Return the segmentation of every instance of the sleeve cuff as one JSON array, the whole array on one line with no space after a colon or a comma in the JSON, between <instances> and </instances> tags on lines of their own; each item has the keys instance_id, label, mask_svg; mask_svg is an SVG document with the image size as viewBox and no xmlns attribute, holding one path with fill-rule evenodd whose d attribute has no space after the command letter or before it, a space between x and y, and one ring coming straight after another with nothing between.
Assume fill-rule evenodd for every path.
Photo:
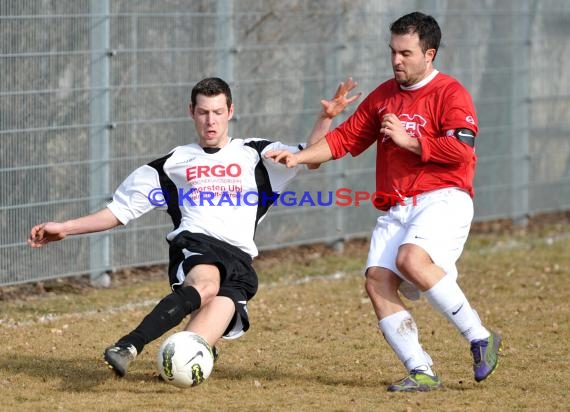
<instances>
[{"instance_id":1,"label":"sleeve cuff","mask_svg":"<svg viewBox=\"0 0 570 412\"><path fill-rule=\"evenodd\" d=\"M428 162L430 158L430 152L429 143L427 143L427 139L426 139L422 137L417 138L420 144L421 148L421 161L424 162Z\"/></svg>"},{"instance_id":2,"label":"sleeve cuff","mask_svg":"<svg viewBox=\"0 0 570 412\"><path fill-rule=\"evenodd\" d=\"M113 202L112 202L107 205L107 207L111 212L123 225L127 225L127 223L132 219L130 219L126 216L124 214L120 213L120 208Z\"/></svg>"}]
</instances>

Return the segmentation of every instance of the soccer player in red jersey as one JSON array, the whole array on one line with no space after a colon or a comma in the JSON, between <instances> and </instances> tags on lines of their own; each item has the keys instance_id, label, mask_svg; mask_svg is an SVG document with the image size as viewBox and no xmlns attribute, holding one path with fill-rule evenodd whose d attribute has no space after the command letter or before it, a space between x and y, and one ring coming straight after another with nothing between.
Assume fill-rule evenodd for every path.
<instances>
[{"instance_id":1,"label":"soccer player in red jersey","mask_svg":"<svg viewBox=\"0 0 570 412\"><path fill-rule=\"evenodd\" d=\"M478 130L476 112L470 94L457 80L436 70L433 65L441 39L441 31L435 18L415 11L391 23L390 49L394 78L381 84L365 98L354 113L335 129L310 138L318 142L306 150L295 153L282 150L269 152L265 155L292 168L301 163L317 164L349 154L357 156L376 142L376 190L373 201L378 208L387 212L379 217L372 234L365 274L365 288L379 321L379 329L407 370L408 376L388 387L389 391L426 391L442 387L441 381L432 368L432 360L421 346L415 321L403 302L400 293L409 299L416 300L423 294L431 305L448 319L470 344L474 361L473 365L475 381L483 381L495 370L502 344L500 335L485 328L457 283L456 263L467 239L473 215L473 183L476 161L474 146Z\"/></svg>"}]
</instances>

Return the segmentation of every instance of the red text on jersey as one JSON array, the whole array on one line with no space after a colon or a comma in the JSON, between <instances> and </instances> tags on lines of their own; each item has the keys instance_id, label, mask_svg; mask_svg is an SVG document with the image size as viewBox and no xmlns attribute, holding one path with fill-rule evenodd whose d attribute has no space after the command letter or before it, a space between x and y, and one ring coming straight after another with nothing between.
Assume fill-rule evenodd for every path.
<instances>
[{"instance_id":1,"label":"red text on jersey","mask_svg":"<svg viewBox=\"0 0 570 412\"><path fill-rule=\"evenodd\" d=\"M208 177L237 177L241 175L241 168L239 164L234 163L227 165L216 165L212 166L206 165L191 166L186 169L186 176L188 182L194 179Z\"/></svg>"}]
</instances>

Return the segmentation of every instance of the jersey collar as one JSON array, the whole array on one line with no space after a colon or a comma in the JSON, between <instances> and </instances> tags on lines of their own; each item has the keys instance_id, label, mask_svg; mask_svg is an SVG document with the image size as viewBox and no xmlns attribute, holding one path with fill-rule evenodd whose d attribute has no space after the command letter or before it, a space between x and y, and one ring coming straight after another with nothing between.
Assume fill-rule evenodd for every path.
<instances>
[{"instance_id":1,"label":"jersey collar","mask_svg":"<svg viewBox=\"0 0 570 412\"><path fill-rule=\"evenodd\" d=\"M201 147L204 152L209 154L213 154L218 152L224 148L226 146L229 145L233 138L228 136L228 141L224 147L218 148L220 147Z\"/></svg>"},{"instance_id":2,"label":"jersey collar","mask_svg":"<svg viewBox=\"0 0 570 412\"><path fill-rule=\"evenodd\" d=\"M419 82L411 86L405 87L407 86L401 86L399 87L403 90L410 91L416 90L428 84L439 72L438 70L434 69L428 76Z\"/></svg>"}]
</instances>

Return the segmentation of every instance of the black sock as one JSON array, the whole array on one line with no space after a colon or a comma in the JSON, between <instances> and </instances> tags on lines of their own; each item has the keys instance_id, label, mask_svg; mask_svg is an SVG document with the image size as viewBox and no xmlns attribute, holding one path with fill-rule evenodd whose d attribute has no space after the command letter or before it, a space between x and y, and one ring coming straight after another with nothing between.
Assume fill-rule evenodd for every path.
<instances>
[{"instance_id":1,"label":"black sock","mask_svg":"<svg viewBox=\"0 0 570 412\"><path fill-rule=\"evenodd\" d=\"M201 303L201 298L195 287L187 286L178 289L161 300L133 331L121 338L117 343L120 344L132 344L136 348L138 353L141 353L145 345L156 339L179 324L189 314L200 307Z\"/></svg>"}]
</instances>

